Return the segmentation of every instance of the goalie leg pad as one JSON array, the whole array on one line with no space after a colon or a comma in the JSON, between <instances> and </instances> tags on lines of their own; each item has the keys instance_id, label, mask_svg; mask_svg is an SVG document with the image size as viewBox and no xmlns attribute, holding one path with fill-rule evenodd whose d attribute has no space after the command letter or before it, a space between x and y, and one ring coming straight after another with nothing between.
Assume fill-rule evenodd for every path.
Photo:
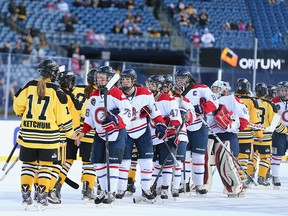
<instances>
[{"instance_id":1,"label":"goalie leg pad","mask_svg":"<svg viewBox=\"0 0 288 216\"><path fill-rule=\"evenodd\" d=\"M243 185L239 174L231 156L223 147L220 143L215 143L215 152L216 156L215 157L217 169L219 173L221 180L224 185L224 193L227 194L236 194L240 193L243 189ZM230 149L230 142L225 140L224 145L226 145L227 149Z\"/></svg>"},{"instance_id":2,"label":"goalie leg pad","mask_svg":"<svg viewBox=\"0 0 288 216\"><path fill-rule=\"evenodd\" d=\"M205 166L204 179L204 183L203 187L207 190L209 191L211 189L213 176L212 167L213 166L215 165L215 156L213 152L214 140L215 139L208 139L207 148L205 156Z\"/></svg>"}]
</instances>

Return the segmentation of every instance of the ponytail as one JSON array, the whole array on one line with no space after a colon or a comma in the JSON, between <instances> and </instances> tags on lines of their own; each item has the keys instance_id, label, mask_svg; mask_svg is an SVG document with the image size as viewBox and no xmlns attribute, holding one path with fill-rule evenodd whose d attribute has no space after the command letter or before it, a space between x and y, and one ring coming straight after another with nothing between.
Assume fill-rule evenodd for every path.
<instances>
[{"instance_id":1,"label":"ponytail","mask_svg":"<svg viewBox=\"0 0 288 216\"><path fill-rule=\"evenodd\" d=\"M86 99L89 99L91 94L95 89L95 86L90 84L86 86L84 90L84 95Z\"/></svg>"},{"instance_id":2,"label":"ponytail","mask_svg":"<svg viewBox=\"0 0 288 216\"><path fill-rule=\"evenodd\" d=\"M45 83L46 78L44 77L42 77L41 80L38 81L37 86L37 93L39 98L42 99L44 98L46 90L46 81Z\"/></svg>"}]
</instances>

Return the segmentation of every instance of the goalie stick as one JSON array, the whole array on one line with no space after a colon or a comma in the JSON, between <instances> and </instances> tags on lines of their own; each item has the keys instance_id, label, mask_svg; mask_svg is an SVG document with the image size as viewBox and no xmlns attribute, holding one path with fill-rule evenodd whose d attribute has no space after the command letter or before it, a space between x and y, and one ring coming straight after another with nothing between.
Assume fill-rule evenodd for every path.
<instances>
[{"instance_id":1,"label":"goalie stick","mask_svg":"<svg viewBox=\"0 0 288 216\"><path fill-rule=\"evenodd\" d=\"M225 145L219 137L214 132L208 124L203 118L200 114L198 117L200 118L203 124L207 127L210 132L216 139L225 150L231 157L235 163L239 168L239 169L245 173L245 174L251 181L256 187L257 185L257 184L254 180L241 165L230 151Z\"/></svg>"}]
</instances>

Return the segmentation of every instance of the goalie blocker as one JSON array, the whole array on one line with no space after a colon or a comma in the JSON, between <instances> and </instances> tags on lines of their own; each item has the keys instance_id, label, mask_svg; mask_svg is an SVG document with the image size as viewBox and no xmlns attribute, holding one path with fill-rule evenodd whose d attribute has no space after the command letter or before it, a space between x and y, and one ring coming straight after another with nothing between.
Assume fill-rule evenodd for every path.
<instances>
[{"instance_id":1,"label":"goalie blocker","mask_svg":"<svg viewBox=\"0 0 288 216\"><path fill-rule=\"evenodd\" d=\"M243 184L241 181L241 179L236 167L231 157L221 144L213 139L209 139L208 142L207 151L205 157L205 162L204 185L204 189L211 190L213 174L212 169L215 164L224 187L223 193L228 195L228 197L238 197L243 190ZM230 148L230 141L224 141L224 143L229 150Z\"/></svg>"}]
</instances>

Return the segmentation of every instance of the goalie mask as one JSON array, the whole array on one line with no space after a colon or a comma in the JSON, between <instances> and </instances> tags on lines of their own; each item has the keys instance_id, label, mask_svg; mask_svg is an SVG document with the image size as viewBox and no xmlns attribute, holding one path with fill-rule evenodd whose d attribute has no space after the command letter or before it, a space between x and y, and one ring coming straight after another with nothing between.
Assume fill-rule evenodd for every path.
<instances>
[{"instance_id":1,"label":"goalie mask","mask_svg":"<svg viewBox=\"0 0 288 216\"><path fill-rule=\"evenodd\" d=\"M41 76L46 77L50 77L52 82L55 82L57 75L59 71L59 66L54 60L46 59L39 64L38 69L39 72Z\"/></svg>"},{"instance_id":2,"label":"goalie mask","mask_svg":"<svg viewBox=\"0 0 288 216\"><path fill-rule=\"evenodd\" d=\"M276 93L278 97L282 100L287 100L288 98L288 82L286 81L282 81L278 83Z\"/></svg>"},{"instance_id":3,"label":"goalie mask","mask_svg":"<svg viewBox=\"0 0 288 216\"><path fill-rule=\"evenodd\" d=\"M137 81L137 75L135 71L136 70L130 69L126 69L122 71L120 76L121 78L121 89L125 92L129 92L134 86Z\"/></svg>"},{"instance_id":4,"label":"goalie mask","mask_svg":"<svg viewBox=\"0 0 288 216\"><path fill-rule=\"evenodd\" d=\"M265 97L267 94L268 93L266 84L264 83L257 83L255 87L255 93L257 97Z\"/></svg>"},{"instance_id":5,"label":"goalie mask","mask_svg":"<svg viewBox=\"0 0 288 216\"><path fill-rule=\"evenodd\" d=\"M227 86L225 82L223 81L218 80L214 82L211 87L212 92L213 92L218 99L222 96L225 96L227 93Z\"/></svg>"},{"instance_id":6,"label":"goalie mask","mask_svg":"<svg viewBox=\"0 0 288 216\"><path fill-rule=\"evenodd\" d=\"M94 82L98 89L100 90L104 90L109 81L110 81L115 74L115 72L112 67L108 66L102 66L98 68L95 74L95 77Z\"/></svg>"},{"instance_id":7,"label":"goalie mask","mask_svg":"<svg viewBox=\"0 0 288 216\"><path fill-rule=\"evenodd\" d=\"M147 81L147 85L149 90L155 95L160 91L162 90L162 86L164 81L164 79L162 75L153 75L149 77Z\"/></svg>"}]
</instances>

